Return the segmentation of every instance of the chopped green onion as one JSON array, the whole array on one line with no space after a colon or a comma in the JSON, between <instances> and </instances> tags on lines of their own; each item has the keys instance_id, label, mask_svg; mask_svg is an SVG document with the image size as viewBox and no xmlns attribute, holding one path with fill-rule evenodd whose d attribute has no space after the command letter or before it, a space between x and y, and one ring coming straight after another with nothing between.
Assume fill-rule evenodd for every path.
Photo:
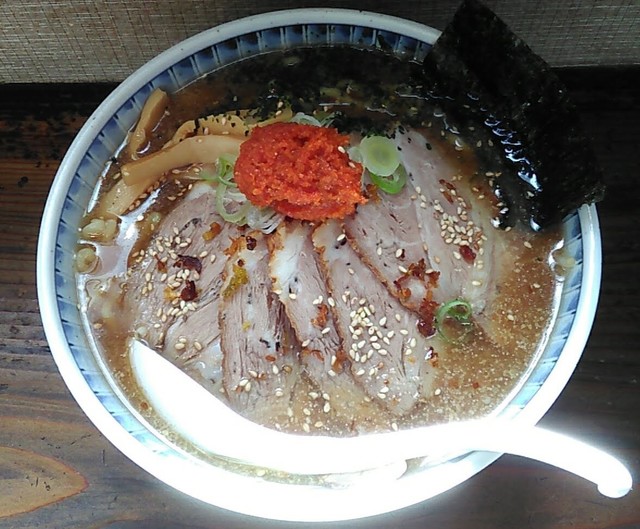
<instances>
[{"instance_id":1,"label":"chopped green onion","mask_svg":"<svg viewBox=\"0 0 640 529\"><path fill-rule=\"evenodd\" d=\"M363 164L368 171L378 176L385 177L391 176L396 170L400 164L400 157L396 146L392 140L384 136L371 136L363 139L360 144L360 151L362 155Z\"/></svg>"},{"instance_id":2,"label":"chopped green onion","mask_svg":"<svg viewBox=\"0 0 640 529\"><path fill-rule=\"evenodd\" d=\"M233 179L235 162L237 157L233 155L226 154L220 156L217 161L217 180L221 183L227 186L231 187L236 185Z\"/></svg>"},{"instance_id":3,"label":"chopped green onion","mask_svg":"<svg viewBox=\"0 0 640 529\"><path fill-rule=\"evenodd\" d=\"M436 328L440 335L447 341L454 343L460 343L473 328L472 313L472 308L470 303L462 299L454 299L440 306L435 315L435 320Z\"/></svg>"},{"instance_id":4,"label":"chopped green onion","mask_svg":"<svg viewBox=\"0 0 640 529\"><path fill-rule=\"evenodd\" d=\"M256 208L238 188L234 180L234 168L236 157L229 155L223 155L217 159L217 173L214 178L217 183L215 204L217 212L225 221L243 226L248 225L252 228L267 233L274 231L282 220L282 215L278 214L271 208ZM227 209L226 202L236 203L237 209L230 213Z\"/></svg>"},{"instance_id":5,"label":"chopped green onion","mask_svg":"<svg viewBox=\"0 0 640 529\"><path fill-rule=\"evenodd\" d=\"M216 211L225 221L237 224L243 225L247 214L249 210L252 206L249 201L242 203L236 211L232 212L227 211L224 201L228 186L221 182L218 185L216 191Z\"/></svg>"},{"instance_id":6,"label":"chopped green onion","mask_svg":"<svg viewBox=\"0 0 640 529\"><path fill-rule=\"evenodd\" d=\"M265 233L270 233L274 231L283 220L284 216L271 208L259 208L253 207L246 213L246 224L253 229L257 229Z\"/></svg>"},{"instance_id":7,"label":"chopped green onion","mask_svg":"<svg viewBox=\"0 0 640 529\"><path fill-rule=\"evenodd\" d=\"M406 183L407 177L406 171L402 165L400 164L390 177L381 176L369 171L369 175L373 183L381 190L389 194L397 194L401 192Z\"/></svg>"},{"instance_id":8,"label":"chopped green onion","mask_svg":"<svg viewBox=\"0 0 640 529\"><path fill-rule=\"evenodd\" d=\"M347 153L350 159L354 162L358 163L362 163L363 161L363 157L361 152L358 146L351 146L347 148Z\"/></svg>"},{"instance_id":9,"label":"chopped green onion","mask_svg":"<svg viewBox=\"0 0 640 529\"><path fill-rule=\"evenodd\" d=\"M210 171L201 170L197 175L200 179L209 182L217 182L219 181L217 173L214 173Z\"/></svg>"},{"instance_id":10,"label":"chopped green onion","mask_svg":"<svg viewBox=\"0 0 640 529\"><path fill-rule=\"evenodd\" d=\"M322 126L319 120L314 117L307 114L301 113L303 112L298 112L292 117L290 121L294 123L306 125L311 125L315 126L320 127Z\"/></svg>"},{"instance_id":11,"label":"chopped green onion","mask_svg":"<svg viewBox=\"0 0 640 529\"><path fill-rule=\"evenodd\" d=\"M330 125L336 115L332 113L328 114L326 113L318 114L318 117L298 112L291 118L290 122L300 124L311 125L319 127L325 127Z\"/></svg>"}]
</instances>

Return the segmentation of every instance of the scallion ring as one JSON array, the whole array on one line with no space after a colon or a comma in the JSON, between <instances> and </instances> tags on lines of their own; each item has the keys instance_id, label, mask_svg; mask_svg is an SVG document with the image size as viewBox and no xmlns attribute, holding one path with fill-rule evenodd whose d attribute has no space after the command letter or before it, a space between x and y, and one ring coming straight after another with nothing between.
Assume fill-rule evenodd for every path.
<instances>
[{"instance_id":1,"label":"scallion ring","mask_svg":"<svg viewBox=\"0 0 640 529\"><path fill-rule=\"evenodd\" d=\"M461 342L473 328L472 311L472 306L468 301L457 298L440 306L436 312L435 317L436 328L439 334L446 340L450 342L457 343ZM448 328L447 321L455 321L456 336Z\"/></svg>"},{"instance_id":2,"label":"scallion ring","mask_svg":"<svg viewBox=\"0 0 640 529\"><path fill-rule=\"evenodd\" d=\"M362 158L364 167L370 172L380 177L389 177L394 173L400 164L400 157L395 143L390 139L384 136L370 136L363 139L360 143L359 148Z\"/></svg>"},{"instance_id":3,"label":"scallion ring","mask_svg":"<svg viewBox=\"0 0 640 529\"><path fill-rule=\"evenodd\" d=\"M233 212L228 212L224 203L226 192L227 194L227 186L223 183L219 183L216 189L216 198L215 203L217 212L225 221L237 224L243 225L246 215L251 207L251 204L247 201L239 205L239 208Z\"/></svg>"},{"instance_id":4,"label":"scallion ring","mask_svg":"<svg viewBox=\"0 0 640 529\"><path fill-rule=\"evenodd\" d=\"M232 155L221 155L217 160L217 179L220 183L230 187L235 186L235 182L233 180L236 157Z\"/></svg>"},{"instance_id":5,"label":"scallion ring","mask_svg":"<svg viewBox=\"0 0 640 529\"><path fill-rule=\"evenodd\" d=\"M370 177L373 183L381 190L389 194L396 194L400 193L406 184L407 176L406 171L402 165L400 164L392 174L386 177L369 172Z\"/></svg>"}]
</instances>

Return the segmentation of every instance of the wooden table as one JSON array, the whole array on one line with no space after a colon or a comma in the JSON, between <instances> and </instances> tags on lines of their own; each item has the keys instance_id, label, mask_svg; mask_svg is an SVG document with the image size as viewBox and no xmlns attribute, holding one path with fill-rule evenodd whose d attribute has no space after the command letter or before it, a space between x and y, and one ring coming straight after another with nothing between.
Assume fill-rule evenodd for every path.
<instances>
[{"instance_id":1,"label":"wooden table","mask_svg":"<svg viewBox=\"0 0 640 529\"><path fill-rule=\"evenodd\" d=\"M0 528L41 527L135 529L298 527L302 524L268 522L228 512L186 497L153 478L122 455L92 425L70 395L54 364L45 340L38 310L35 281L36 247L40 218L50 185L62 156L85 119L114 86L110 85L83 86L0 86ZM640 474L640 227L640 95L633 81L640 71L591 69L560 72L572 91L605 172L608 189L607 199L599 206L604 258L602 290L596 321L583 357L569 384L541 423L603 446L627 463L637 478ZM600 496L591 484L543 464L506 456L472 479L439 497L396 513L356 522L327 524L321 527L479 529L605 528L628 529L640 527L640 492L634 491L619 501Z\"/></svg>"}]
</instances>

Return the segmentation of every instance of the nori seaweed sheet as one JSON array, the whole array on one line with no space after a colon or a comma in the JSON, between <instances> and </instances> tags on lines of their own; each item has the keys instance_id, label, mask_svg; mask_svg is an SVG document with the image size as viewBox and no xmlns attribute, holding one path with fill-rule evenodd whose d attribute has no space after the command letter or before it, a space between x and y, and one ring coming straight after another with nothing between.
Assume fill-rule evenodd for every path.
<instances>
[{"instance_id":1,"label":"nori seaweed sheet","mask_svg":"<svg viewBox=\"0 0 640 529\"><path fill-rule=\"evenodd\" d=\"M507 172L494 182L496 193L507 206L500 220L503 227L520 220L536 231L552 225L583 204L601 200L604 193L602 174L589 141L585 137L576 111L563 84L545 61L538 56L489 9L476 0L465 0L424 61L423 66L430 88L434 93L444 95L446 111L454 113L466 104L481 108L483 120L502 146Z\"/></svg>"}]
</instances>

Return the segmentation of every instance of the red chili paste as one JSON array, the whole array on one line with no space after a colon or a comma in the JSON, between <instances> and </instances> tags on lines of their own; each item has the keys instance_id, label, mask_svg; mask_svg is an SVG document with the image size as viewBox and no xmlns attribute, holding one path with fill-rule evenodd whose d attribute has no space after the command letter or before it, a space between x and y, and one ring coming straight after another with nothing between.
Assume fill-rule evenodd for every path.
<instances>
[{"instance_id":1,"label":"red chili paste","mask_svg":"<svg viewBox=\"0 0 640 529\"><path fill-rule=\"evenodd\" d=\"M323 220L329 218L342 218L354 212L355 206L367 202L361 191L362 166L350 160L343 147L349 143L348 137L331 128L291 123L276 123L254 129L250 137L241 145L240 153L235 165L234 178L240 191L255 205L262 207L272 206L278 212L293 218L305 220Z\"/></svg>"}]
</instances>

